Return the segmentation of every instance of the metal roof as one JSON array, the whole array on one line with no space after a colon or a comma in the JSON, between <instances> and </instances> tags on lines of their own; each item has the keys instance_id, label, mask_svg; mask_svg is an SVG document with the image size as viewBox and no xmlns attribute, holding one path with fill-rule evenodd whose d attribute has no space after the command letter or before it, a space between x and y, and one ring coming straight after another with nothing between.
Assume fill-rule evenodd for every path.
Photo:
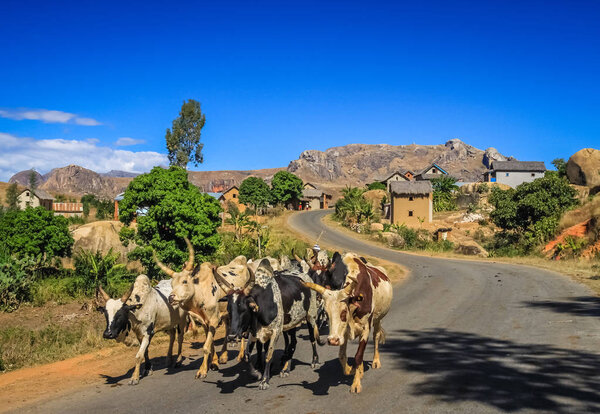
<instances>
[{"instance_id":1,"label":"metal roof","mask_svg":"<svg viewBox=\"0 0 600 414\"><path fill-rule=\"evenodd\" d=\"M390 184L390 192L393 194L399 194L397 195L406 194L410 195L417 194L429 194L433 192L433 189L430 181L395 181Z\"/></svg>"},{"instance_id":2,"label":"metal roof","mask_svg":"<svg viewBox=\"0 0 600 414\"><path fill-rule=\"evenodd\" d=\"M538 161L494 161L492 164L492 170L499 171L513 171L536 172L542 172L546 171L546 168L544 162Z\"/></svg>"},{"instance_id":3,"label":"metal roof","mask_svg":"<svg viewBox=\"0 0 600 414\"><path fill-rule=\"evenodd\" d=\"M222 198L223 193L213 192L209 192L205 193L207 194L214 198L218 200L218 198L219 200L221 196Z\"/></svg>"}]
</instances>

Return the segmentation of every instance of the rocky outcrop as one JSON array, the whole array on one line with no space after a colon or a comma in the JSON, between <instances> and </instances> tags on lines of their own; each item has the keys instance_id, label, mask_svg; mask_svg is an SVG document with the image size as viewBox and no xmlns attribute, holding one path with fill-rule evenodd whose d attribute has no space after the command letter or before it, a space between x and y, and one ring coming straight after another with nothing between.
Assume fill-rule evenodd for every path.
<instances>
[{"instance_id":1,"label":"rocky outcrop","mask_svg":"<svg viewBox=\"0 0 600 414\"><path fill-rule=\"evenodd\" d=\"M10 178L8 182L12 184L12 183L16 183L22 186L26 187L30 187L30 181L31 173L33 172L35 176L36 180L36 184L39 188L45 181L45 177L38 172L34 170L25 170L17 173Z\"/></svg>"},{"instance_id":2,"label":"rocky outcrop","mask_svg":"<svg viewBox=\"0 0 600 414\"><path fill-rule=\"evenodd\" d=\"M504 155L500 154L496 148L490 147L485 150L483 158L483 163L488 169L491 168L493 162L496 161L506 161L510 159L512 159L512 157L505 157Z\"/></svg>"},{"instance_id":3,"label":"rocky outcrop","mask_svg":"<svg viewBox=\"0 0 600 414\"><path fill-rule=\"evenodd\" d=\"M66 167L54 169L46 175L46 180L40 188L47 191L55 193L76 194L82 195L85 194L94 194L101 198L111 199L124 190L126 186L117 183L117 181L108 177L104 177L94 171L75 165L70 165Z\"/></svg>"},{"instance_id":4,"label":"rocky outcrop","mask_svg":"<svg viewBox=\"0 0 600 414\"><path fill-rule=\"evenodd\" d=\"M338 186L351 185L361 185L385 178L397 170L410 170L417 173L434 162L438 164L452 175L464 181L477 181L482 178L482 174L487 168L484 164L485 152L467 144L459 139L452 139L441 145L404 145L396 146L383 144L375 145L352 144L341 147L330 148L325 151L308 150L301 153L300 157L289 164L288 171L295 173L306 181L321 183L328 183L335 182ZM494 150L489 152L488 158L508 159Z\"/></svg>"},{"instance_id":5,"label":"rocky outcrop","mask_svg":"<svg viewBox=\"0 0 600 414\"><path fill-rule=\"evenodd\" d=\"M600 191L600 150L589 148L585 148L572 155L567 162L567 175L569 180L572 184L590 187L590 194L594 194Z\"/></svg>"},{"instance_id":6,"label":"rocky outcrop","mask_svg":"<svg viewBox=\"0 0 600 414\"><path fill-rule=\"evenodd\" d=\"M455 252L460 254L467 255L483 257L488 257L488 252L484 248L474 241L464 241L459 243L457 247L455 248Z\"/></svg>"}]
</instances>

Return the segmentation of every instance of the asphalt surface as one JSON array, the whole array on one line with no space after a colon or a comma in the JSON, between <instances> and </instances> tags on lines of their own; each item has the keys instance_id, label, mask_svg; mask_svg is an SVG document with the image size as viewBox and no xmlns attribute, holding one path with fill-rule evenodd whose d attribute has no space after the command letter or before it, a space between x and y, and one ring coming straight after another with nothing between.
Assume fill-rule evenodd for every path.
<instances>
[{"instance_id":1,"label":"asphalt surface","mask_svg":"<svg viewBox=\"0 0 600 414\"><path fill-rule=\"evenodd\" d=\"M528 267L487 262L439 259L406 254L363 243L332 229L327 229L320 241L325 244L402 264L411 271L410 278L395 288L392 309L382 323L387 332L387 343L381 347L382 370L371 370L372 348L370 343L364 357L368 365L363 380L363 392L357 396L349 393L350 377L343 377L337 359L337 348L328 346L319 348L322 367L310 369L311 346L307 340L299 339L292 374L286 379L278 377L279 365L274 363L270 390L259 391L256 382L250 379L243 364L229 362L218 372L210 372L206 381L193 379L200 362L199 358L188 359L182 368L169 372L160 366L165 359L157 359L158 370L135 387L125 385L131 371L118 378L106 378L106 385L93 387L30 407L18 412L103 413L111 412L152 413L216 412L347 413L396 412L475 413L500 412L550 412L555 413L600 412L600 355L597 351L600 338L600 300L589 289L555 273ZM315 239L324 227L320 220L327 211L315 211L295 215L289 220L292 226ZM354 354L357 344L348 346L349 357ZM308 338L303 328L300 337Z\"/></svg>"}]
</instances>

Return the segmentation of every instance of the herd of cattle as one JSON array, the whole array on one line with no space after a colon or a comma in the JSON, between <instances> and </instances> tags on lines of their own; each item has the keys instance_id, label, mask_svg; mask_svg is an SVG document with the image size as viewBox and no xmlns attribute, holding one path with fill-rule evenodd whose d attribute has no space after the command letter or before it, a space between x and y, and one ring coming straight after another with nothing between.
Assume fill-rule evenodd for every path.
<instances>
[{"instance_id":1,"label":"herd of cattle","mask_svg":"<svg viewBox=\"0 0 600 414\"><path fill-rule=\"evenodd\" d=\"M194 249L186 238L189 256L181 272L176 272L164 265L154 256L156 263L171 279L162 281L153 288L147 275L140 275L125 295L119 299L111 299L99 285L96 294L97 307L107 317L104 338L124 341L131 332L140 343L130 384L138 384L141 376L147 375L152 371L147 349L155 332L169 332L170 338L167 359L170 366L180 364L184 331L189 321L204 328L206 336L203 348L203 361L195 378L206 378L209 368L217 369L228 360L227 344L231 341L240 341L240 350L237 360L248 362L251 374L260 381L259 389L269 388L270 369L277 340L283 334L285 344L281 364L280 377L288 376L297 342L296 331L304 322L307 326L313 353L311 367L319 366L317 344L324 345L319 330L326 322L329 326L328 344L339 347L339 359L345 375L354 375L350 392L361 393L361 380L364 372L363 356L369 335L372 331L375 352L371 366L376 369L381 367L378 346L386 338L380 321L388 312L392 299L392 285L383 268L375 266L353 253L340 254L336 252L330 260L325 251L317 251L308 259L282 257L279 261L269 257L254 262L240 255L229 264L217 268L208 262L194 267ZM224 324L226 332L220 357L215 353L214 338L219 324ZM360 339L353 366L349 366L346 355L347 342L355 338ZM177 359L173 360L172 352L176 334L178 341ZM255 346L257 355L254 366L249 360ZM144 373L140 376L141 360L145 358Z\"/></svg>"}]
</instances>

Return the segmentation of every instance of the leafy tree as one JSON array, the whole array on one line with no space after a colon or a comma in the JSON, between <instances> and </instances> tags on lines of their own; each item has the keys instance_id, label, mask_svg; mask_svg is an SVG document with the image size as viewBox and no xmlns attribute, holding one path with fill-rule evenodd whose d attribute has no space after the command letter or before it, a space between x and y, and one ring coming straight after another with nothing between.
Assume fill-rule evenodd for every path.
<instances>
[{"instance_id":1,"label":"leafy tree","mask_svg":"<svg viewBox=\"0 0 600 414\"><path fill-rule=\"evenodd\" d=\"M386 191L387 189L386 185L384 183L375 181L377 182L370 183L367 187L368 190L382 190Z\"/></svg>"},{"instance_id":2,"label":"leafy tree","mask_svg":"<svg viewBox=\"0 0 600 414\"><path fill-rule=\"evenodd\" d=\"M6 190L6 200L9 209L14 210L18 209L18 188L17 183L11 183Z\"/></svg>"},{"instance_id":3,"label":"leafy tree","mask_svg":"<svg viewBox=\"0 0 600 414\"><path fill-rule=\"evenodd\" d=\"M357 187L347 187L342 191L343 197L338 200L335 205L335 214L338 219L343 221L347 224L363 223L363 222L372 220L374 216L373 205L364 196L365 190Z\"/></svg>"},{"instance_id":4,"label":"leafy tree","mask_svg":"<svg viewBox=\"0 0 600 414\"><path fill-rule=\"evenodd\" d=\"M564 178L560 178L557 174L549 174L544 177L537 179L532 182L520 184L516 189L502 190L494 186L489 198L490 204L495 208L490 215L491 220L499 227L506 231L513 232L527 242L530 247L537 243L545 241L552 237L555 233L561 216L565 211L577 204L576 190L572 188Z\"/></svg>"},{"instance_id":5,"label":"leafy tree","mask_svg":"<svg viewBox=\"0 0 600 414\"><path fill-rule=\"evenodd\" d=\"M294 174L286 171L279 171L274 176L272 182L272 191L271 193L273 201L277 204L287 205L291 201L300 197L303 191L303 183L301 179Z\"/></svg>"},{"instance_id":6,"label":"leafy tree","mask_svg":"<svg viewBox=\"0 0 600 414\"><path fill-rule=\"evenodd\" d=\"M194 247L197 261L204 261L215 252L221 242L217 230L221 223L219 215L221 208L219 202L207 194L201 193L198 188L188 181L187 172L182 168L173 166L168 169L156 167L149 173L138 176L129 185L120 204L120 220L128 226L135 218L137 222L137 231L133 232L125 226L120 235L123 243L133 240L138 245L130 254L130 259L139 259L148 271L149 276L159 275L152 257L152 249L156 250L159 258L164 263L177 267L182 265L188 257L187 249L183 237L187 237Z\"/></svg>"},{"instance_id":7,"label":"leafy tree","mask_svg":"<svg viewBox=\"0 0 600 414\"><path fill-rule=\"evenodd\" d=\"M170 165L186 168L191 160L196 166L204 161L202 151L203 145L200 141L201 137L201 131L205 123L205 116L202 112L200 103L192 99L184 102L178 117L172 122L172 130L167 128L166 135L166 143Z\"/></svg>"},{"instance_id":8,"label":"leafy tree","mask_svg":"<svg viewBox=\"0 0 600 414\"><path fill-rule=\"evenodd\" d=\"M558 173L559 177L566 177L567 175L567 164L564 158L557 158L552 161L552 162Z\"/></svg>"},{"instance_id":9,"label":"leafy tree","mask_svg":"<svg viewBox=\"0 0 600 414\"><path fill-rule=\"evenodd\" d=\"M9 211L0 218L0 239L5 245L8 253L17 257L34 256L41 256L47 260L57 256L69 256L74 241L69 231L67 219L62 216L56 216L42 207L36 207L21 211L17 210Z\"/></svg>"},{"instance_id":10,"label":"leafy tree","mask_svg":"<svg viewBox=\"0 0 600 414\"><path fill-rule=\"evenodd\" d=\"M433 208L435 212L456 210L456 205L453 194L459 188L456 184L456 179L452 177L443 175L445 176L434 178L431 181L433 188Z\"/></svg>"},{"instance_id":11,"label":"leafy tree","mask_svg":"<svg viewBox=\"0 0 600 414\"><path fill-rule=\"evenodd\" d=\"M34 194L37 188L37 178L35 172L36 171L32 169L30 172L29 177L30 200L31 201L33 201Z\"/></svg>"},{"instance_id":12,"label":"leafy tree","mask_svg":"<svg viewBox=\"0 0 600 414\"><path fill-rule=\"evenodd\" d=\"M86 194L81 198L81 202L83 205L83 211L84 217L88 217L90 209L90 205L96 208L96 219L101 220L112 217L114 214L114 205L113 201L109 200L102 200L98 199L95 195L91 194Z\"/></svg>"},{"instance_id":13,"label":"leafy tree","mask_svg":"<svg viewBox=\"0 0 600 414\"><path fill-rule=\"evenodd\" d=\"M263 179L256 177L247 177L241 184L239 190L239 201L244 204L252 205L257 212L258 212L260 208L265 207L271 199L271 195L269 187Z\"/></svg>"}]
</instances>

